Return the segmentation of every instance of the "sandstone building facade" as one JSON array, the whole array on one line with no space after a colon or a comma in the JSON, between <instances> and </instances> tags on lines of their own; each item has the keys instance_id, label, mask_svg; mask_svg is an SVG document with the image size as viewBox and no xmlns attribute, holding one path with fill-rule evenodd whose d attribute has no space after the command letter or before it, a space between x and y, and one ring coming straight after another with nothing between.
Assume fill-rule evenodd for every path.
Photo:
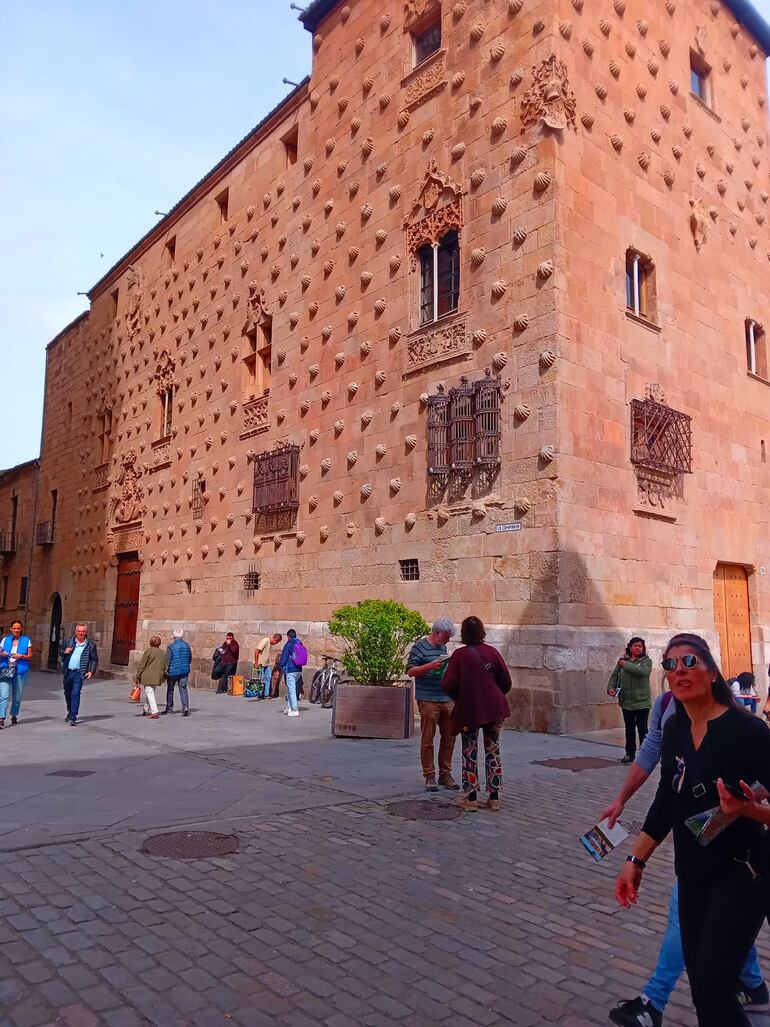
<instances>
[{"instance_id":1,"label":"sandstone building facade","mask_svg":"<svg viewBox=\"0 0 770 1027\"><path fill-rule=\"evenodd\" d=\"M232 628L246 651L265 626L297 624L315 656L327 648L323 626L336 605L373 596L395 597L433 617L481 615L512 666L514 724L544 730L582 730L616 723L617 711L605 694L607 670L632 632L657 645L676 629L700 630L720 647L725 671L763 670L770 654L768 408L768 124L765 67L770 31L745 0L656 0L641 11L622 0L315 0L301 17L313 37L313 72L90 291L90 309L49 344L43 442L35 478L37 539L29 577L28 622L36 639L50 640L58 619L89 621L107 666L119 671L151 634L184 623L199 658L198 683L204 683L212 646Z\"/></svg>"}]
</instances>

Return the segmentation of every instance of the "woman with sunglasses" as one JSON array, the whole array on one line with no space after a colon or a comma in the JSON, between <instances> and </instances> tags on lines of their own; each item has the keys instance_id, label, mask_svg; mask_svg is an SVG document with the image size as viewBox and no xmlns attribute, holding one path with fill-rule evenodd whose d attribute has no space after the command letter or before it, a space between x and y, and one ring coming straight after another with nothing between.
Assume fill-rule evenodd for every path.
<instances>
[{"instance_id":1,"label":"woman with sunglasses","mask_svg":"<svg viewBox=\"0 0 770 1027\"><path fill-rule=\"evenodd\" d=\"M663 665L671 690L678 702L676 712L664 729L661 781L642 830L616 884L616 898L626 908L636 903L646 863L667 834L673 830L682 944L699 1027L747 1027L750 1023L737 997L739 972L766 914L770 892L770 859L763 825L770 825L770 807L756 800L750 786L756 782L770 787L770 732L764 724L737 706L706 642L695 634L674 635L663 654ZM703 818L691 820L718 807L730 819L724 830L703 845L695 834Z\"/></svg>"}]
</instances>

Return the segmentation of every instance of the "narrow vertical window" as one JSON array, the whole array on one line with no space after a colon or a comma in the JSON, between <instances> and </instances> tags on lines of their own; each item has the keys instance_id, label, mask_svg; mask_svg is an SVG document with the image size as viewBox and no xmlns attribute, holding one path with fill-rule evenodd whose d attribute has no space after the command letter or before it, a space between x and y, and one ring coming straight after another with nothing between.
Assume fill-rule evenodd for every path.
<instances>
[{"instance_id":1,"label":"narrow vertical window","mask_svg":"<svg viewBox=\"0 0 770 1027\"><path fill-rule=\"evenodd\" d=\"M767 350L765 333L763 327L752 319L747 319L745 323L745 334L747 369L750 373L764 379L768 378Z\"/></svg>"},{"instance_id":2,"label":"narrow vertical window","mask_svg":"<svg viewBox=\"0 0 770 1027\"><path fill-rule=\"evenodd\" d=\"M456 231L451 231L444 236L438 244L427 244L418 251L420 266L420 324L430 323L457 310L459 305L460 270L459 265L459 239Z\"/></svg>"},{"instance_id":3,"label":"narrow vertical window","mask_svg":"<svg viewBox=\"0 0 770 1027\"><path fill-rule=\"evenodd\" d=\"M174 388L170 386L162 392L160 396L161 406L161 438L165 437L171 434L173 415L173 410Z\"/></svg>"},{"instance_id":4,"label":"narrow vertical window","mask_svg":"<svg viewBox=\"0 0 770 1027\"><path fill-rule=\"evenodd\" d=\"M655 320L655 287L654 266L648 258L634 250L628 250L626 254L626 270L625 274L626 288L626 309L637 317L653 321Z\"/></svg>"},{"instance_id":5,"label":"narrow vertical window","mask_svg":"<svg viewBox=\"0 0 770 1027\"><path fill-rule=\"evenodd\" d=\"M27 602L28 584L28 577L25 576L21 578L20 584L19 603L18 602L19 607L25 607Z\"/></svg>"},{"instance_id":6,"label":"narrow vertical window","mask_svg":"<svg viewBox=\"0 0 770 1027\"><path fill-rule=\"evenodd\" d=\"M293 166L297 163L298 155L298 129L294 128L283 140L287 168Z\"/></svg>"},{"instance_id":7,"label":"narrow vertical window","mask_svg":"<svg viewBox=\"0 0 770 1027\"><path fill-rule=\"evenodd\" d=\"M51 492L51 509L50 532L51 541L53 541L56 525L58 501L58 490L54 488Z\"/></svg>"},{"instance_id":8,"label":"narrow vertical window","mask_svg":"<svg viewBox=\"0 0 770 1027\"><path fill-rule=\"evenodd\" d=\"M9 579L7 575L3 576L2 583L2 603L0 604L0 608L6 609L7 605L8 591L8 585Z\"/></svg>"},{"instance_id":9,"label":"narrow vertical window","mask_svg":"<svg viewBox=\"0 0 770 1027\"><path fill-rule=\"evenodd\" d=\"M440 8L437 13L428 24L422 23L416 31L412 32L413 46L413 63L415 67L438 51L441 47L442 34L441 29L441 13Z\"/></svg>"},{"instance_id":10,"label":"narrow vertical window","mask_svg":"<svg viewBox=\"0 0 770 1027\"><path fill-rule=\"evenodd\" d=\"M224 223L228 221L229 215L229 188L225 188L216 198L216 203L219 211L220 223Z\"/></svg>"},{"instance_id":11,"label":"narrow vertical window","mask_svg":"<svg viewBox=\"0 0 770 1027\"><path fill-rule=\"evenodd\" d=\"M172 268L175 262L176 250L176 240L175 236L173 236L166 241L164 249L164 266L169 269Z\"/></svg>"},{"instance_id":12,"label":"narrow vertical window","mask_svg":"<svg viewBox=\"0 0 770 1027\"><path fill-rule=\"evenodd\" d=\"M690 83L691 93L709 108L713 108L711 69L698 55L690 51Z\"/></svg>"},{"instance_id":13,"label":"narrow vertical window","mask_svg":"<svg viewBox=\"0 0 770 1027\"><path fill-rule=\"evenodd\" d=\"M18 495L13 495L11 501L11 518L10 543L13 551L16 547L17 522L18 520Z\"/></svg>"},{"instance_id":14,"label":"narrow vertical window","mask_svg":"<svg viewBox=\"0 0 770 1027\"><path fill-rule=\"evenodd\" d=\"M117 317L119 298L119 288L115 288L110 294L110 319L113 320Z\"/></svg>"}]
</instances>

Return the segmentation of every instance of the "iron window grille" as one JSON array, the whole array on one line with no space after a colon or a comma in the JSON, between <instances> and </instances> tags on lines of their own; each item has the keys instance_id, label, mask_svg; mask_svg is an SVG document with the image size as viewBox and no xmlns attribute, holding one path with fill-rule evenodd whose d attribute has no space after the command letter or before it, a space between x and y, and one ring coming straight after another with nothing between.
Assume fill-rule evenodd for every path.
<instances>
[{"instance_id":1,"label":"iron window grille","mask_svg":"<svg viewBox=\"0 0 770 1027\"><path fill-rule=\"evenodd\" d=\"M691 417L652 399L631 401L631 461L635 466L674 475L691 474L692 468Z\"/></svg>"},{"instance_id":2,"label":"iron window grille","mask_svg":"<svg viewBox=\"0 0 770 1027\"><path fill-rule=\"evenodd\" d=\"M257 455L254 460L253 511L256 514L272 514L294 512L299 508L298 487L298 473L300 449L298 445L286 445L278 449Z\"/></svg>"},{"instance_id":3,"label":"iron window grille","mask_svg":"<svg viewBox=\"0 0 770 1027\"><path fill-rule=\"evenodd\" d=\"M260 589L261 583L261 576L253 566L243 575L243 585L244 589L248 594L250 596L256 591Z\"/></svg>"},{"instance_id":4,"label":"iron window grille","mask_svg":"<svg viewBox=\"0 0 770 1027\"><path fill-rule=\"evenodd\" d=\"M459 242L458 233L454 230L449 232L436 244L427 244L421 247L418 252L420 263L420 325L429 324L458 309L460 281Z\"/></svg>"},{"instance_id":5,"label":"iron window grille","mask_svg":"<svg viewBox=\"0 0 770 1027\"><path fill-rule=\"evenodd\" d=\"M192 487L192 501L191 506L193 518L197 520L201 519L203 515L204 505L205 480L201 478L193 480Z\"/></svg>"},{"instance_id":6,"label":"iron window grille","mask_svg":"<svg viewBox=\"0 0 770 1027\"><path fill-rule=\"evenodd\" d=\"M419 559L407 559L399 560L400 577L402 581L420 581Z\"/></svg>"},{"instance_id":7,"label":"iron window grille","mask_svg":"<svg viewBox=\"0 0 770 1027\"><path fill-rule=\"evenodd\" d=\"M43 546L52 545L54 541L54 523L51 519L50 521L40 522L36 524L36 544Z\"/></svg>"},{"instance_id":8,"label":"iron window grille","mask_svg":"<svg viewBox=\"0 0 770 1027\"><path fill-rule=\"evenodd\" d=\"M428 472L431 477L445 477L451 472L466 474L477 468L498 466L500 462L501 418L501 380L487 369L484 377L471 384L465 377L448 393L440 385L436 395L428 397Z\"/></svg>"}]
</instances>

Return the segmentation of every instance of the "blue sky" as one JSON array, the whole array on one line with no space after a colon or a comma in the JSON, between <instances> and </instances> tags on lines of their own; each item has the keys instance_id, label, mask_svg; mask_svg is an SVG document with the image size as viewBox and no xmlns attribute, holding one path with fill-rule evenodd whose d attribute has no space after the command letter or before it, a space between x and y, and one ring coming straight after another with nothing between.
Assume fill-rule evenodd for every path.
<instances>
[{"instance_id":1,"label":"blue sky","mask_svg":"<svg viewBox=\"0 0 770 1027\"><path fill-rule=\"evenodd\" d=\"M10 466L38 455L46 345L49 340L86 307L85 291L156 222L154 210L167 210L288 92L283 76L298 82L310 69L310 38L285 0L134 0L127 4L101 0L1 0L0 25L3 53L0 71L0 117L3 128L2 188L0 192L0 353L5 369L0 412L1 466ZM770 0L755 0L755 5L770 21Z\"/></svg>"}]
</instances>

